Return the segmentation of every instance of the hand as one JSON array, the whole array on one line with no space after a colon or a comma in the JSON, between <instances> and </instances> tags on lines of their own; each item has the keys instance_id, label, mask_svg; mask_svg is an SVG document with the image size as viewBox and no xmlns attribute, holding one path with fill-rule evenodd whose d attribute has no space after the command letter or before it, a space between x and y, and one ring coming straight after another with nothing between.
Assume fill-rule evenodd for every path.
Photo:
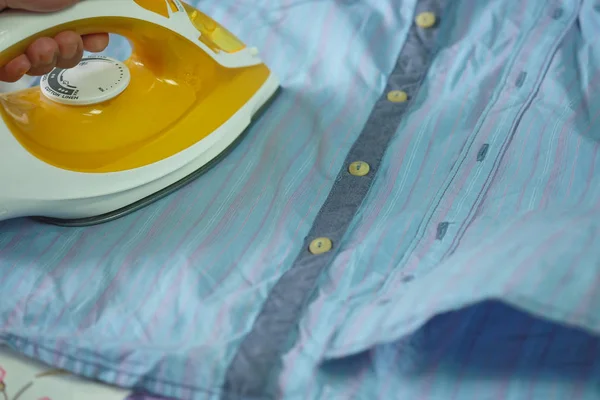
<instances>
[{"instance_id":1,"label":"hand","mask_svg":"<svg viewBox=\"0 0 600 400\"><path fill-rule=\"evenodd\" d=\"M71 68L78 64L82 57L84 50L92 52L101 52L107 47L109 40L108 34L101 33L81 36L71 31L67 31L57 34L54 38L44 37L38 39L27 48L26 52L0 67L0 81L15 82L26 74L34 76L44 75L56 67L65 68ZM0 0L0 11L9 8L26 10L36 12L54 12L68 7L80 0Z\"/></svg>"}]
</instances>

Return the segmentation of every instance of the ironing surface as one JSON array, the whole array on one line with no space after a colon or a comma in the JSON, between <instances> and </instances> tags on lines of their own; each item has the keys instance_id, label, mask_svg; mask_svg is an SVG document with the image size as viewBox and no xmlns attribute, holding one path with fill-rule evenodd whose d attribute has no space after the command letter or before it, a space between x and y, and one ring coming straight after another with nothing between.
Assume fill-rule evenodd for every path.
<instances>
[{"instance_id":1,"label":"ironing surface","mask_svg":"<svg viewBox=\"0 0 600 400\"><path fill-rule=\"evenodd\" d=\"M493 0L489 1L399 0L370 1L206 0L192 3L262 50L263 59L280 77L284 90L228 157L193 183L151 205L113 222L85 228L63 228L24 219L0 222L0 339L17 352L79 375L154 396L187 399L600 399L600 246L600 186L598 73L600 69L600 10L592 0ZM107 54L124 56L128 51L123 41L113 40Z\"/></svg>"}]
</instances>

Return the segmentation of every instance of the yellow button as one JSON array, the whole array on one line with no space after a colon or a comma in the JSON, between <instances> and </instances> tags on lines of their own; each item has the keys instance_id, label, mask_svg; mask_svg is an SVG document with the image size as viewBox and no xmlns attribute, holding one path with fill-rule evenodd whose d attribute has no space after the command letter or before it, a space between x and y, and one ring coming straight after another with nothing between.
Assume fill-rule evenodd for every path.
<instances>
[{"instance_id":1,"label":"yellow button","mask_svg":"<svg viewBox=\"0 0 600 400\"><path fill-rule=\"evenodd\" d=\"M361 161L357 161L350 164L349 169L350 174L354 175L355 176L364 176L368 174L370 170L370 166L366 163Z\"/></svg>"},{"instance_id":2,"label":"yellow button","mask_svg":"<svg viewBox=\"0 0 600 400\"><path fill-rule=\"evenodd\" d=\"M422 28L429 28L436 24L436 17L434 13L430 12L424 12L417 15L416 20L415 19L417 25Z\"/></svg>"},{"instance_id":3,"label":"yellow button","mask_svg":"<svg viewBox=\"0 0 600 400\"><path fill-rule=\"evenodd\" d=\"M407 101L408 100L408 96L406 92L398 90L393 90L395 91L390 91L387 96L388 100L392 102L398 102L398 103Z\"/></svg>"},{"instance_id":4,"label":"yellow button","mask_svg":"<svg viewBox=\"0 0 600 400\"><path fill-rule=\"evenodd\" d=\"M325 253L331 250L332 248L332 243L330 239L326 238L316 238L311 242L309 246L309 250L312 254L316 255Z\"/></svg>"}]
</instances>

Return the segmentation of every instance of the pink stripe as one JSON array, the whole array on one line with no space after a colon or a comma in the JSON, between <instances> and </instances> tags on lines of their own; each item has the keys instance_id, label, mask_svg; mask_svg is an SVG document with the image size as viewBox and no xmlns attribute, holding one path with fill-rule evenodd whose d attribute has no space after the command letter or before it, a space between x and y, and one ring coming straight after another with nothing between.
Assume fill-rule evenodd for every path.
<instances>
[{"instance_id":1,"label":"pink stripe","mask_svg":"<svg viewBox=\"0 0 600 400\"><path fill-rule=\"evenodd\" d=\"M510 291L522 277L522 275L523 275L529 272L529 270L526 265L535 265L535 263L530 263L522 266L522 268L517 269L513 275L511 277L507 283L507 285L505 289L506 291ZM599 109L595 115L594 114L594 119L600 115L600 111ZM599 78L600 78L600 73L595 76ZM559 232L564 232L564 229ZM594 124L590 124L591 127ZM540 256L536 254L536 257Z\"/></svg>"},{"instance_id":2,"label":"pink stripe","mask_svg":"<svg viewBox=\"0 0 600 400\"><path fill-rule=\"evenodd\" d=\"M590 166L585 188L582 193L577 203L579 205L583 203L590 188L591 184L594 180L595 174L595 169L598 152L600 148L600 143L595 143L594 148L592 159L590 163Z\"/></svg>"},{"instance_id":3,"label":"pink stripe","mask_svg":"<svg viewBox=\"0 0 600 400\"><path fill-rule=\"evenodd\" d=\"M530 159L527 159L528 164L533 166L530 170L528 181L532 180L533 172L535 170L535 166L539 158L541 145L541 138L543 135L539 134L538 143L536 147L536 151L533 164ZM505 181L504 190L499 204L497 207L498 215L502 214L503 205L508 193L508 188L514 183L512 179L506 179ZM516 164L516 171L520 171L522 168L523 162L525 159L525 152L526 146L522 146L521 151L517 154L515 154ZM528 143L537 120L535 118L531 118L529 128L525 130L526 134L524 135L523 142ZM529 186L525 184L521 191L521 193L518 201L519 209L525 192L523 188ZM547 124L550 119L546 119L545 123L539 132L544 132ZM514 174L519 175L518 172Z\"/></svg>"},{"instance_id":4,"label":"pink stripe","mask_svg":"<svg viewBox=\"0 0 600 400\"><path fill-rule=\"evenodd\" d=\"M536 147L536 151L533 164L527 179L523 185L517 205L517 210L522 210L522 201L528 187L535 174L539 160L542 140L548 137L542 133L546 131L547 127L552 119L547 119L540 131L541 132L538 136L538 143ZM578 114L583 110L582 106L585 105L584 98L580 102L576 112L564 123L563 130L568 123L574 121ZM566 86L570 89L572 85L578 85L578 77L576 74ZM598 83L596 81L600 76L596 73L592 81ZM522 152L519 158L519 167L521 164L520 160L524 158Z\"/></svg>"},{"instance_id":5,"label":"pink stripe","mask_svg":"<svg viewBox=\"0 0 600 400\"><path fill-rule=\"evenodd\" d=\"M569 316L570 323L584 319L582 314L594 313L597 306L597 304L590 304L593 299L597 300L600 287L600 274L596 274L596 278L593 282L589 282L588 288L582 296L582 300ZM580 220L584 220L593 216L597 217L600 207L600 200L590 212L585 214L580 218L576 219L568 226L564 228L561 232L569 230L576 229L580 222ZM573 262L567 272L571 274L575 273L572 270L581 266ZM598 322L594 321L595 325L592 329L597 332L599 329ZM587 322L591 324L591 320Z\"/></svg>"},{"instance_id":6,"label":"pink stripe","mask_svg":"<svg viewBox=\"0 0 600 400\"><path fill-rule=\"evenodd\" d=\"M152 237L156 231L156 228L170 215L170 211L176 207L179 207L179 198L189 195L187 190L183 189L174 194L173 199L169 200L169 205L154 221L142 240L138 240L137 245L127 255L106 287L98 296L87 316L78 324L77 335L82 334L85 328L94 322L97 313L103 308L113 295L114 291L120 287L119 284L122 283L123 274L134 268L134 262L142 252L147 250L148 239ZM126 303L129 304L133 297L140 294L135 290L130 290ZM184 219L187 213L182 213L182 217L173 228L176 230ZM95 275L92 274L84 286L93 279L95 279ZM201 196L204 192L198 192L195 197L196 199ZM195 202L188 202L188 211L194 203ZM130 285L130 288L136 288L136 285ZM156 281L150 286L155 287ZM225 181L223 185L228 181L229 177ZM143 274L143 271L137 274Z\"/></svg>"},{"instance_id":7,"label":"pink stripe","mask_svg":"<svg viewBox=\"0 0 600 400\"><path fill-rule=\"evenodd\" d=\"M21 243L22 238L31 232L27 228L29 227L28 224L20 224L19 230L14 235L8 243L0 249L0 261L3 255L11 252L17 245ZM39 232L34 238L31 238L32 243L40 234ZM3 223L0 223L0 228L2 227ZM13 267L17 264L13 264Z\"/></svg>"},{"instance_id":8,"label":"pink stripe","mask_svg":"<svg viewBox=\"0 0 600 400\"><path fill-rule=\"evenodd\" d=\"M537 247L537 251L532 252L530 256L522 262L520 266L514 270L504 286L503 292L507 293L513 291L518 282L522 280L523 276L529 273L532 265L537 266L538 264L534 261L538 260L553 247L556 245L556 242L563 238L566 229L563 228L552 235L544 242ZM572 224L580 221L582 217L574 218L573 221L569 221L568 229L573 229ZM576 266L571 266L572 268Z\"/></svg>"},{"instance_id":9,"label":"pink stripe","mask_svg":"<svg viewBox=\"0 0 600 400\"><path fill-rule=\"evenodd\" d=\"M96 263L96 267L89 276L92 277L103 270L105 265L105 262L108 257L121 243L124 237L127 237L134 228L137 228L137 223L144 214L140 212L139 214L118 239L113 242L113 243ZM87 287L87 283L92 280L88 279L85 284L83 283L80 285L72 297L68 300L59 313L54 322L49 328L49 330L54 330L59 325L64 314L67 310L71 309L73 303ZM73 245L69 257L64 258L60 266L64 266L66 263L65 261L75 257L78 247ZM88 229L83 233L82 238L89 233L93 232L93 229ZM78 275L89 272L88 270L81 268ZM47 281L48 284L54 280L49 278Z\"/></svg>"},{"instance_id":10,"label":"pink stripe","mask_svg":"<svg viewBox=\"0 0 600 400\"><path fill-rule=\"evenodd\" d=\"M533 166L529 170L530 172L525 184L522 187L517 205L517 209L520 210L525 192L525 188L529 186L529 183L533 177L539 158L542 138L546 137L541 133L538 137L538 143L537 145L533 164L528 159L528 164ZM508 178L505 182L504 189L498 208L498 215L502 213L503 206L509 186L512 181ZM520 153L515 156L517 163L516 171L521 171L526 147L523 146ZM534 125L537 120L532 118L523 140L524 143L529 142ZM567 71L565 64L561 66L554 72L561 78ZM537 132L543 133L551 120L552 119L546 119L541 129L536 129ZM576 76L565 86L570 87L576 79Z\"/></svg>"},{"instance_id":11,"label":"pink stripe","mask_svg":"<svg viewBox=\"0 0 600 400\"><path fill-rule=\"evenodd\" d=\"M572 186L575 179L575 175L580 148L582 140L581 139L581 135L578 135L577 140L576 146L575 153L572 159L572 165L571 172L567 189L567 195L571 196L572 190Z\"/></svg>"},{"instance_id":12,"label":"pink stripe","mask_svg":"<svg viewBox=\"0 0 600 400\"><path fill-rule=\"evenodd\" d=\"M554 297L560 297L560 293L563 292L565 287L571 283L573 277L576 276L576 268L572 267L567 270L559 281L555 288L552 292ZM589 254L589 250L597 239L594 235L588 235L588 238L586 242L582 247L586 250L581 251L577 257L573 260L572 265L575 266L581 266L585 260L584 259L584 255Z\"/></svg>"},{"instance_id":13,"label":"pink stripe","mask_svg":"<svg viewBox=\"0 0 600 400\"><path fill-rule=\"evenodd\" d=\"M528 177L522 187L520 192L519 199L517 202L516 211L522 210L522 202L527 191L526 190L530 185L530 183L534 176L539 162L541 151L542 143L543 139L547 139L547 135L540 133L538 137L533 163L530 163L531 167ZM541 132L545 132L550 119L547 119L541 129Z\"/></svg>"},{"instance_id":14,"label":"pink stripe","mask_svg":"<svg viewBox=\"0 0 600 400\"><path fill-rule=\"evenodd\" d=\"M520 199L518 205L518 209L521 209L521 201L531 180L532 179L537 168L542 140L547 138L547 135L540 134L539 136L534 165L531 169L529 176L521 191ZM560 137L562 138L567 130L567 124L573 124L577 117L583 110L586 103L585 98L582 98L576 110L572 115L563 125ZM551 184L555 178L557 165L559 165L558 158L554 162L554 166L553 171L548 178L547 183L540 206L543 207L547 202L548 191ZM600 74L596 73L592 81L592 91L600 82ZM579 83L577 73L567 87L571 88L569 86ZM542 128L542 132L546 131L546 127L551 119L548 119ZM557 158L561 150L557 149ZM575 160L574 163L573 172L574 174L575 164ZM592 125L590 122L590 129ZM594 116L597 117L598 113ZM571 185L569 185L570 190Z\"/></svg>"},{"instance_id":15,"label":"pink stripe","mask_svg":"<svg viewBox=\"0 0 600 400\"><path fill-rule=\"evenodd\" d=\"M21 297L21 299L14 307L11 313L4 323L0 328L1 331L8 332L13 325L16 321L18 315L23 313L24 308L25 304L32 300L37 292L38 291L32 290L29 292L32 293L28 296L19 295L19 290L27 275L26 273L23 273L18 283L13 287L11 292L13 297ZM54 245L58 240L61 236L56 234L54 238L49 245L45 247L43 251L38 255L38 259L42 258ZM28 266L34 265L35 259L30 262ZM49 279L45 277L43 282ZM25 267L21 265L20 267Z\"/></svg>"},{"instance_id":16,"label":"pink stripe","mask_svg":"<svg viewBox=\"0 0 600 400\"><path fill-rule=\"evenodd\" d=\"M539 205L541 208L545 208L547 205L550 197L552 196L554 187L563 164L562 159L565 152L564 148L567 138L564 136L572 134L572 130L567 128L567 122L565 122L560 134L554 160L552 163L553 167L547 181L543 195ZM574 125L575 119L587 104L587 102L584 96L581 100L577 111L573 114L570 122ZM569 185L570 190L579 149L579 145L581 140L581 135L579 134L578 139L576 152L573 161L573 171ZM591 90L594 90L596 85L600 82L600 74L596 73L593 80ZM588 131L590 130L599 114L597 112L588 126Z\"/></svg>"},{"instance_id":17,"label":"pink stripe","mask_svg":"<svg viewBox=\"0 0 600 400\"><path fill-rule=\"evenodd\" d=\"M172 250L167 258L173 257L179 250L189 236L204 219L221 192L227 187L236 170L235 168L232 168L230 172L208 204L204 209L201 215L196 218L196 222L189 228L181 239ZM128 270L131 266L128 262L124 262L106 290L102 295L101 299L109 298L114 290L118 288L119 278L121 274ZM154 294L153 290L162 278L161 272L167 267L166 263L155 276L153 281L149 286L150 290L147 294L146 299L152 294ZM196 194L194 201L189 203L188 210L190 210L198 199L206 193L201 191ZM133 297L141 295L136 290L131 290L126 302L130 302ZM127 326L123 326L122 331L123 334ZM187 213L183 213L183 218L187 217ZM99 307L101 303L97 303L96 306ZM132 287L139 287L136 285L132 285ZM179 226L182 220L176 225ZM142 246L141 250L146 250Z\"/></svg>"},{"instance_id":18,"label":"pink stripe","mask_svg":"<svg viewBox=\"0 0 600 400\"><path fill-rule=\"evenodd\" d=\"M20 244L23 237L29 233L28 226L28 224L21 224L19 230L5 246L0 251L0 260L2 260L2 254L8 253ZM17 285L12 287L12 294L17 293L27 274L23 273ZM38 255L38 259L46 253L58 239L59 235L55 234L54 240L50 244L50 245L43 250L41 254ZM12 274L15 267L19 264L16 260L4 274L7 275ZM41 235L39 231L38 234L30 238L30 243L35 243L36 239ZM22 309L22 305L17 304L13 310L13 315L19 308L19 312ZM6 321L4 325L0 325L0 332L4 331L7 326ZM35 259L30 261L30 265L36 261ZM23 267L20 264L19 267Z\"/></svg>"}]
</instances>

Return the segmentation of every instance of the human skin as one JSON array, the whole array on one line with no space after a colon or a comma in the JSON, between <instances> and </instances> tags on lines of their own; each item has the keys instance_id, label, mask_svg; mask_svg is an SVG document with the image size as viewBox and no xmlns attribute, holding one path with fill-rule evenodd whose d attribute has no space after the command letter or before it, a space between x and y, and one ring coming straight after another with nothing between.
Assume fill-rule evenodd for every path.
<instances>
[{"instance_id":1,"label":"human skin","mask_svg":"<svg viewBox=\"0 0 600 400\"><path fill-rule=\"evenodd\" d=\"M82 57L84 50L91 52L99 52L104 50L110 41L107 33L100 33L81 36L73 31L64 31L53 37L42 37L33 42L24 53L5 64L0 66L0 81L9 82L15 82L25 75L38 76L46 74L56 67L65 68L71 68L78 64ZM81 0L0 0L0 12L6 9L18 9L41 13L54 12L71 6Z\"/></svg>"}]
</instances>

